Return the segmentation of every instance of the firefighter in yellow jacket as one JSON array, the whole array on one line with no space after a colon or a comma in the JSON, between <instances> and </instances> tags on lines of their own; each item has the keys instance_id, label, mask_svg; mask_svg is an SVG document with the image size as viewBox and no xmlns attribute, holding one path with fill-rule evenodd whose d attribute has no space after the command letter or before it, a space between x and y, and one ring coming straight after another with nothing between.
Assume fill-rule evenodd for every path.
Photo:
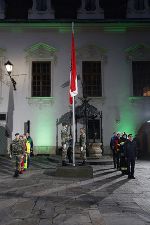
<instances>
[{"instance_id":1,"label":"firefighter in yellow jacket","mask_svg":"<svg viewBox=\"0 0 150 225\"><path fill-rule=\"evenodd\" d=\"M27 170L28 166L29 168L30 158L30 143L27 139L25 134L23 137L25 145L25 149L24 164L24 169Z\"/></svg>"}]
</instances>

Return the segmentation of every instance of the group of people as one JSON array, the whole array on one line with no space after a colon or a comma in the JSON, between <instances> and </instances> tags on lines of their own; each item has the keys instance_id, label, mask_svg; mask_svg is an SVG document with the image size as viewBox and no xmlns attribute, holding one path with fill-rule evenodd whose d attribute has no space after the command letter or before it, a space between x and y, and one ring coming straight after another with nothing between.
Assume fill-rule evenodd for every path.
<instances>
[{"instance_id":1,"label":"group of people","mask_svg":"<svg viewBox=\"0 0 150 225\"><path fill-rule=\"evenodd\" d=\"M63 123L62 125L61 136L62 152L62 166L66 166L67 164L67 158L68 156L69 163L73 163L73 139L71 134L69 134L68 125L69 124ZM84 128L80 128L80 152L82 161L82 165L85 165L86 163L86 133Z\"/></svg>"},{"instance_id":2,"label":"group of people","mask_svg":"<svg viewBox=\"0 0 150 225\"><path fill-rule=\"evenodd\" d=\"M25 171L29 166L30 160L30 156L33 156L33 141L29 134L30 133L28 133L21 135L18 133L15 134L15 138L12 142L10 146L10 158L15 158L15 170L14 177L17 177Z\"/></svg>"},{"instance_id":3,"label":"group of people","mask_svg":"<svg viewBox=\"0 0 150 225\"><path fill-rule=\"evenodd\" d=\"M135 179L134 174L135 164L135 160L137 156L137 147L136 140L134 139L132 134L128 134L128 136L125 132L121 134L116 132L114 132L112 137L110 141L110 147L112 151L113 156L114 168L117 168L117 170L121 170L122 174L127 174L129 179Z\"/></svg>"}]
</instances>

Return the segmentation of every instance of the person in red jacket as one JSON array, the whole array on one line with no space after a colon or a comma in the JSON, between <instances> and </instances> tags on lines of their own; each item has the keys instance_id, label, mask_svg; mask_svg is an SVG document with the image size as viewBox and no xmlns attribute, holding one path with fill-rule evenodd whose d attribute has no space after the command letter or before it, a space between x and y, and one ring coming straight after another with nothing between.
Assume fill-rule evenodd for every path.
<instances>
[{"instance_id":1,"label":"person in red jacket","mask_svg":"<svg viewBox=\"0 0 150 225\"><path fill-rule=\"evenodd\" d=\"M117 170L120 170L120 145L121 141L120 137L120 133L117 133L117 137L115 138L114 145L115 154L116 156Z\"/></svg>"}]
</instances>

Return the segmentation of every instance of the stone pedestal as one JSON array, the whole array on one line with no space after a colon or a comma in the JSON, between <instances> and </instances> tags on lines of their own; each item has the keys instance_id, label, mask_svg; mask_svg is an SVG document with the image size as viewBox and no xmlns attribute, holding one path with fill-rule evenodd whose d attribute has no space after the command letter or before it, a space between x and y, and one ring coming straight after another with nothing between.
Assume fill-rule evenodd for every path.
<instances>
[{"instance_id":1,"label":"stone pedestal","mask_svg":"<svg viewBox=\"0 0 150 225\"><path fill-rule=\"evenodd\" d=\"M86 165L82 166L58 166L56 169L55 176L61 177L65 177L80 178L93 178L93 170L92 166Z\"/></svg>"},{"instance_id":2,"label":"stone pedestal","mask_svg":"<svg viewBox=\"0 0 150 225\"><path fill-rule=\"evenodd\" d=\"M75 158L77 159L81 159L81 155L80 146L75 146Z\"/></svg>"},{"instance_id":3,"label":"stone pedestal","mask_svg":"<svg viewBox=\"0 0 150 225\"><path fill-rule=\"evenodd\" d=\"M89 146L89 157L94 159L98 159L102 157L102 148L101 150L102 143L90 143Z\"/></svg>"}]
</instances>

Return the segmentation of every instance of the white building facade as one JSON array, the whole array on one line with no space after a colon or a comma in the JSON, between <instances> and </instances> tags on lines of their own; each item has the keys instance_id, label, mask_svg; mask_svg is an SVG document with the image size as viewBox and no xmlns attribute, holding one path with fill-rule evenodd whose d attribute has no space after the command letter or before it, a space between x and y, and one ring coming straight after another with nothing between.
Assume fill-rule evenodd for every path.
<instances>
[{"instance_id":1,"label":"white building facade","mask_svg":"<svg viewBox=\"0 0 150 225\"><path fill-rule=\"evenodd\" d=\"M34 3L33 8L29 13L29 20L22 22L6 21L3 17L0 22L0 117L1 137L4 133L3 126L8 132L8 140L7 149L10 141L16 132L23 133L25 132L27 124L30 129L30 134L34 141L34 151L38 154L56 154L56 145L61 146L60 133L61 125L57 126L56 121L64 114L70 111L68 92L69 86L64 84L69 81L70 71L71 41L71 21L60 22L54 18L53 9L50 18L46 7L46 16L42 11L41 18L36 21L36 15L41 15L37 11ZM80 77L78 83L79 93L76 99L76 105L80 105L81 101L78 97L83 97L83 82L85 85L85 92L90 104L96 107L102 114L102 124L95 129L102 128L96 141L98 142L103 141L103 154L110 154L109 142L113 132L116 131L137 134L142 126L150 119L150 23L149 18L143 22L127 20L119 22L105 21L102 16L103 12L98 5L100 16L89 20L84 20L85 12L82 5L82 10L78 9L80 18L74 22L77 67L77 72ZM16 82L16 91L14 90L11 82L4 65L9 60L13 65L13 70L11 74ZM7 153L8 149L1 150L1 154ZM98 118L95 123L100 123ZM80 123L78 127L83 126ZM84 15L80 16L83 11Z\"/></svg>"}]
</instances>

